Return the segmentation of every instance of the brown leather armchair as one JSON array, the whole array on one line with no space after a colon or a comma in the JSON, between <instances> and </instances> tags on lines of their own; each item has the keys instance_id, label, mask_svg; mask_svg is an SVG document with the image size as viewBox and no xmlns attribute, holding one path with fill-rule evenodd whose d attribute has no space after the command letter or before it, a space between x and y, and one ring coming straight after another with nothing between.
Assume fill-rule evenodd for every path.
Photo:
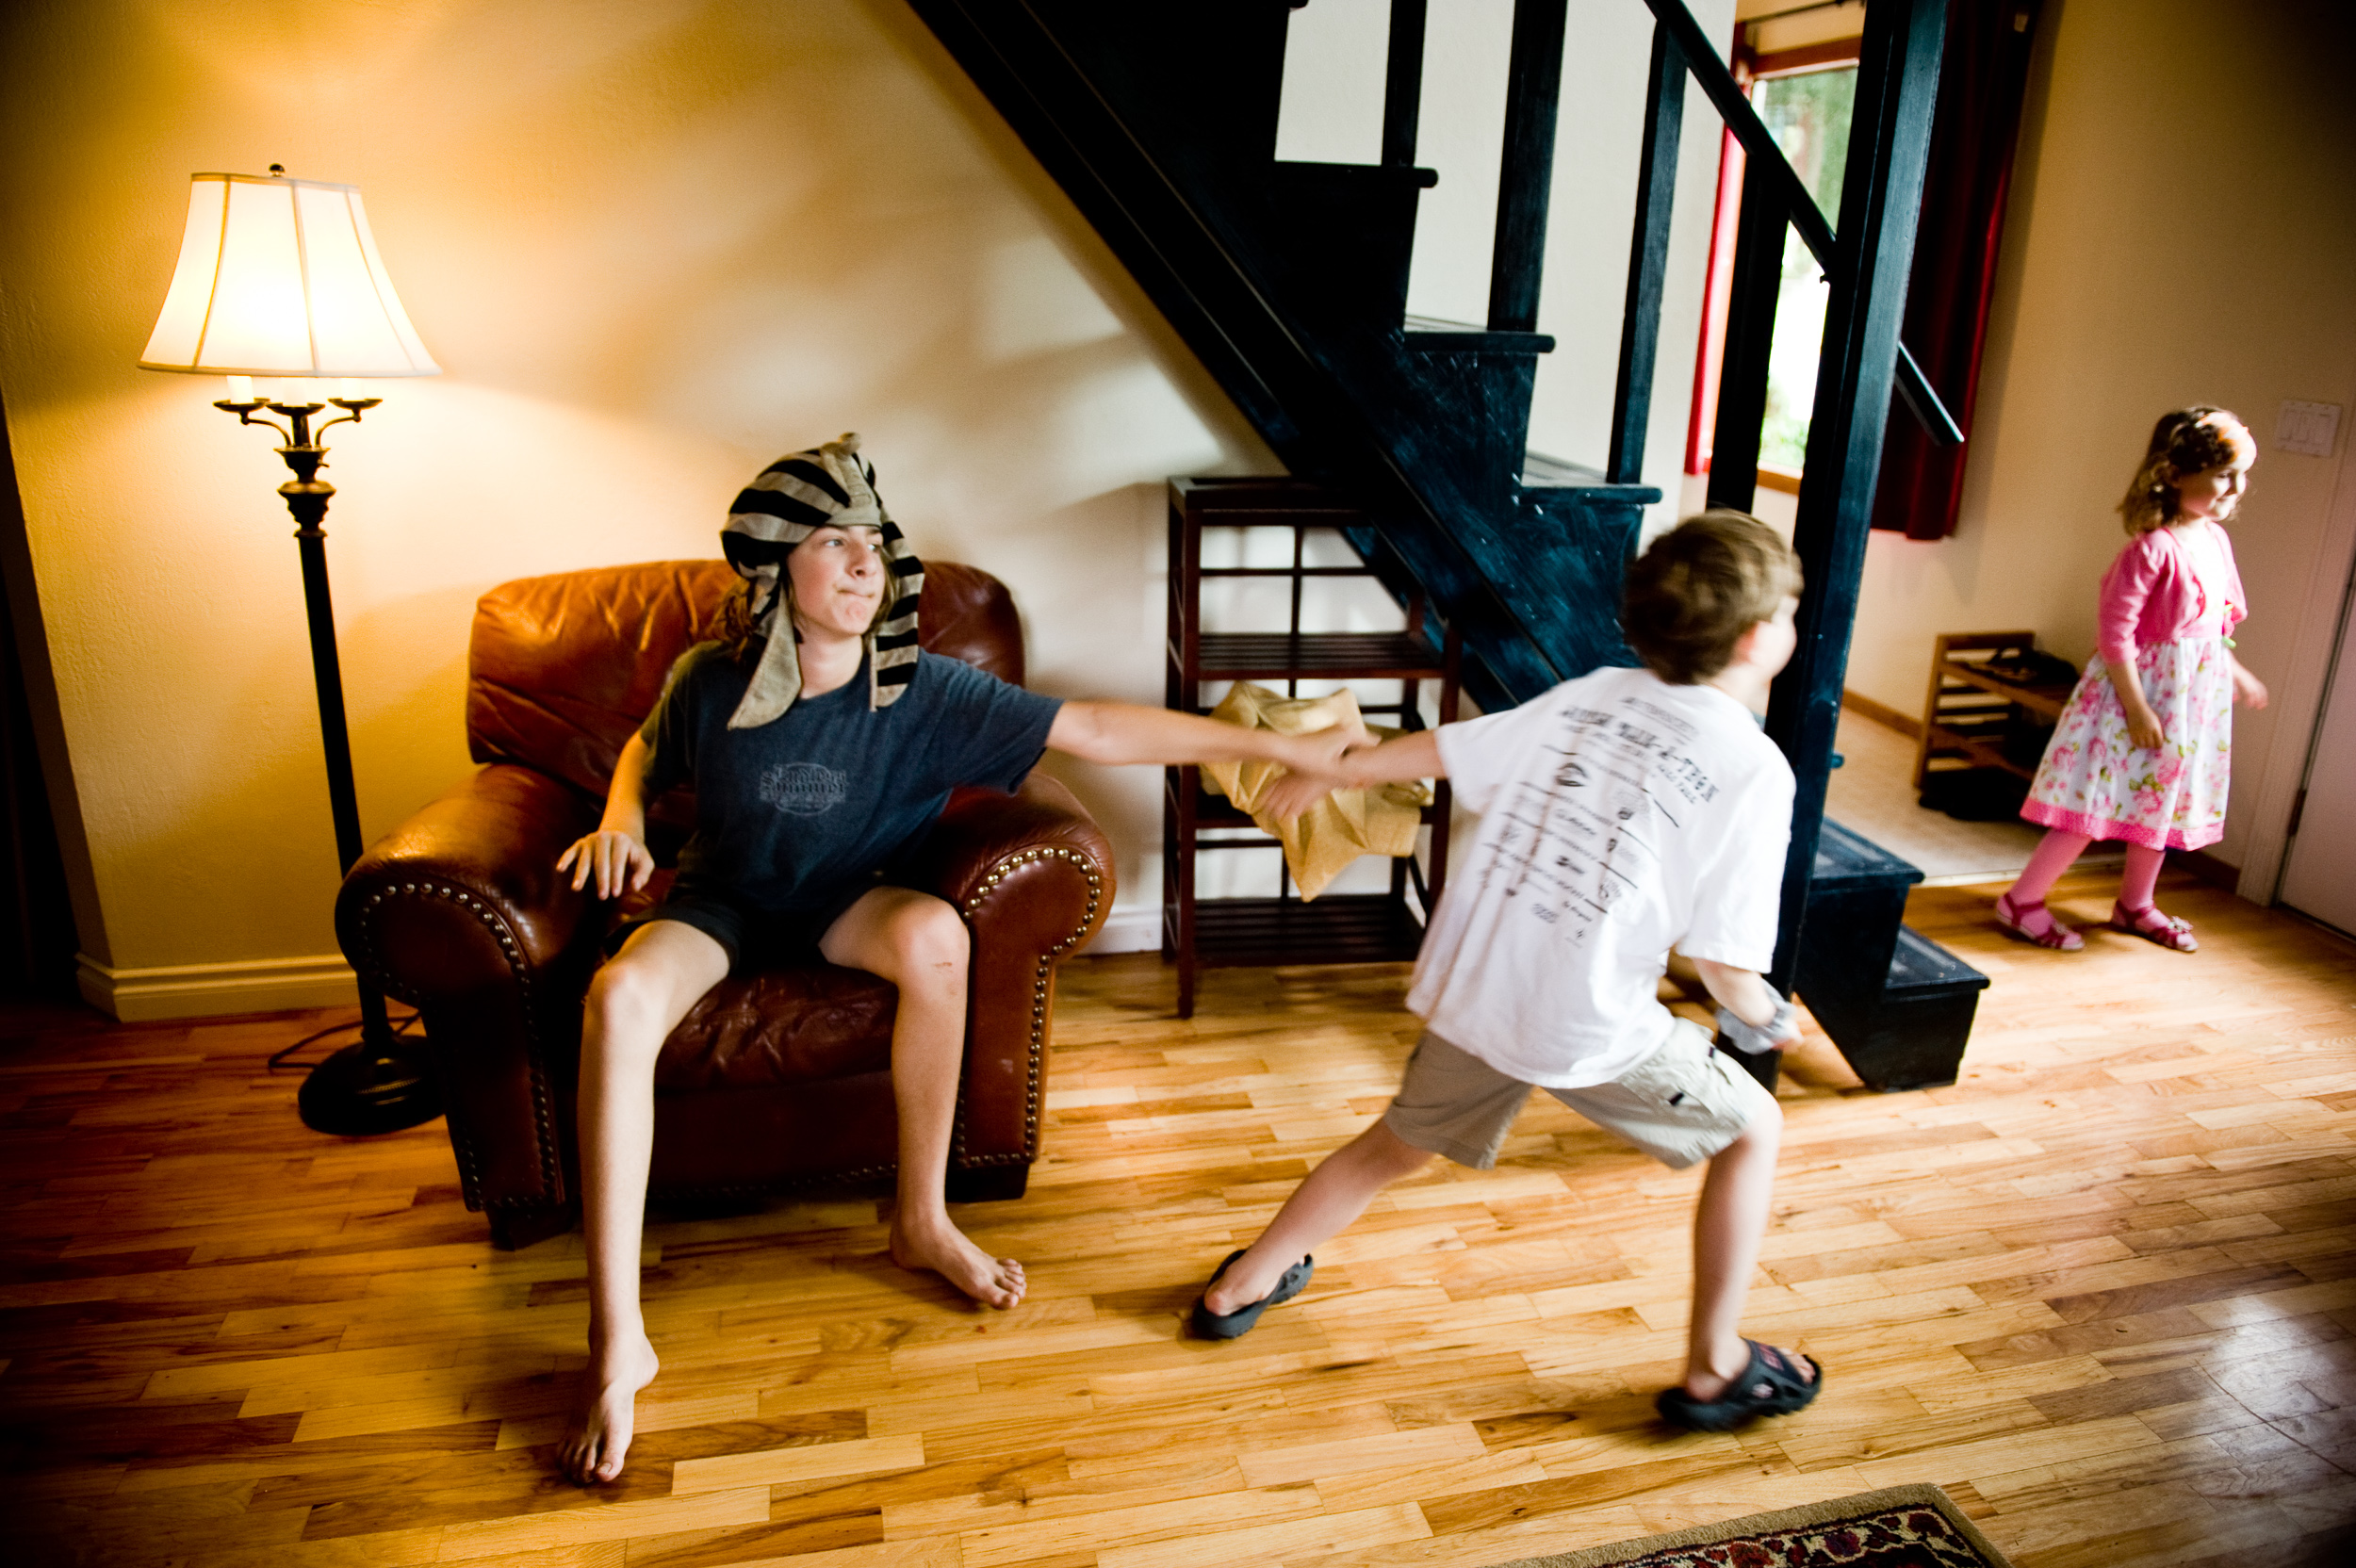
<instances>
[{"instance_id":1,"label":"brown leather armchair","mask_svg":"<svg viewBox=\"0 0 2356 1568\"><path fill-rule=\"evenodd\" d=\"M521 580L480 599L470 640L466 727L479 772L370 847L345 880L335 910L339 943L360 975L419 1011L447 1098L449 1130L468 1207L487 1212L494 1242L511 1249L570 1227L577 1209L575 1099L583 996L606 934L669 880L612 906L573 890L554 866L564 847L595 825L618 751L653 704L672 659L710 632L733 574L718 561L649 564ZM888 1064L895 989L868 973L815 963L726 980L691 1009L660 1054L650 1195L658 1200L725 1200L826 1185L880 1184L894 1172L895 1117ZM1114 891L1113 861L1104 836L1062 785L1035 773L1015 796L971 789L955 794L919 854L920 881L962 912L973 936L967 1050L949 1178L953 1201L1021 1197L1036 1153L1055 963L1097 930ZM1021 625L1004 584L971 566L929 562L924 594L922 644L1019 683L1023 676ZM668 867L693 821L693 796L680 789L650 806L649 848Z\"/></svg>"}]
</instances>

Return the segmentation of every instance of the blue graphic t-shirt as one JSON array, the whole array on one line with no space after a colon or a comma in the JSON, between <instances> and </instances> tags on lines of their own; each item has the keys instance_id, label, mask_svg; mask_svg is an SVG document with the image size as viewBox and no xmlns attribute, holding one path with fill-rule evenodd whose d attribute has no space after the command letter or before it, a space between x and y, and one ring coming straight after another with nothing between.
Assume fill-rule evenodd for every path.
<instances>
[{"instance_id":1,"label":"blue graphic t-shirt","mask_svg":"<svg viewBox=\"0 0 2356 1568\"><path fill-rule=\"evenodd\" d=\"M750 664L739 665L720 644L706 642L681 655L642 732L650 749L645 790L649 800L678 782L693 780L696 791L696 825L679 858L677 891L720 890L772 913L801 913L822 908L843 888L884 866L930 826L953 789L969 784L1013 792L1039 759L1060 701L1015 687L955 659L922 653L911 683L890 708L872 711L866 671L833 692L796 700L779 718L752 729L726 727L748 683Z\"/></svg>"}]
</instances>

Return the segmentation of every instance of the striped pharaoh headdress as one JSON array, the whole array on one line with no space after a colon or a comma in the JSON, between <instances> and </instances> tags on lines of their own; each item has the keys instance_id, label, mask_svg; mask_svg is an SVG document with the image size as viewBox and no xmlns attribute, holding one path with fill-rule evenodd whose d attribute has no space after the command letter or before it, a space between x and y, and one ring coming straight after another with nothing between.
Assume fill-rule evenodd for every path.
<instances>
[{"instance_id":1,"label":"striped pharaoh headdress","mask_svg":"<svg viewBox=\"0 0 2356 1568\"><path fill-rule=\"evenodd\" d=\"M761 473L737 498L721 537L730 565L751 584L754 627L768 642L729 728L752 728L780 716L801 693L802 676L790 612L781 612L789 598L784 562L793 548L821 527L879 529L886 573L883 617L866 635L873 710L890 707L913 679L918 661L918 610L924 576L922 564L908 547L874 490L874 468L858 456L859 436L847 433L838 440L781 458Z\"/></svg>"}]
</instances>

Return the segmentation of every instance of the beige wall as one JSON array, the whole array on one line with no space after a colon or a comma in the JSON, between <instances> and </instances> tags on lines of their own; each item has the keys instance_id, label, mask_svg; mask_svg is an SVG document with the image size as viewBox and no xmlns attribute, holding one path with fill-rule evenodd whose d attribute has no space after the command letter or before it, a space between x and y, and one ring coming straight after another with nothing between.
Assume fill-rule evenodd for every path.
<instances>
[{"instance_id":1,"label":"beige wall","mask_svg":"<svg viewBox=\"0 0 2356 1568\"><path fill-rule=\"evenodd\" d=\"M777 452L856 427L920 550L984 564L1013 584L1030 623L1033 685L1061 694L1159 700L1163 476L1279 466L929 35L896 0L409 0L236 8L184 0L33 0L1 19L0 384L25 503L28 550L10 584L40 612L57 675L57 797L88 831L74 859L89 985L142 1017L330 1000L346 988L328 919L335 879L297 569L270 440L209 408L220 384L132 369L170 277L191 171L290 172L362 186L389 267L444 377L377 384L384 409L335 433L330 549L366 833L378 835L466 772L461 714L465 633L475 596L506 578L625 560L705 555L735 487ZM1536 445L1597 461L1608 410L1648 22L1632 3L1610 33L1575 41L1578 112L1565 125L1544 325L1566 340L1542 379ZM1479 209L1477 255L1448 251L1435 220L1418 286L1484 279L1503 55L1448 47L1455 25L1435 30L1424 123L1452 202ZM1697 300L1716 134L1693 93L1653 466L1673 475ZM1153 943L1159 821L1156 776L1062 765L1121 847L1117 941Z\"/></svg>"},{"instance_id":2,"label":"beige wall","mask_svg":"<svg viewBox=\"0 0 2356 1568\"><path fill-rule=\"evenodd\" d=\"M2270 439L2283 400L2331 401L2356 416L2356 115L2343 77L2356 37L2356 13L2333 0L2285 0L2222 8L2197 0L2052 0L2025 118L1958 532L1937 544L1873 535L1848 678L1852 688L1905 712L1921 709L1932 635L1944 630L2034 629L2044 645L2079 662L2092 650L2096 581L2125 539L2113 510L2160 412L2197 400L2236 408L2258 433L2262 454L2233 536L2253 614L2239 637L2241 658L2279 696L2268 711L2237 715L2233 808L2221 857L2253 870L2242 891L2264 899L2303 756L2356 527L2346 484L2333 510L2349 429L2332 459L2278 453Z\"/></svg>"},{"instance_id":3,"label":"beige wall","mask_svg":"<svg viewBox=\"0 0 2356 1568\"><path fill-rule=\"evenodd\" d=\"M473 598L504 579L610 562L716 554L715 531L737 486L777 452L857 428L920 551L978 563L1013 583L1029 621L1034 684L1058 694L1158 698L1160 481L1171 472L1278 471L1270 457L923 28L892 0L416 0L237 8L186 0L57 0L8 7L1 25L0 377L89 857L76 870L92 972L151 1015L323 1000L339 987L329 910L336 879L291 525L271 489L286 477L266 438L208 407L221 383L133 369L172 268L191 171L290 172L362 187L389 268L444 377L376 384L385 406L332 434L330 547L365 828L373 837L463 775L462 661ZM1077 769L1079 786L1119 844L1128 906L1152 895L1157 779Z\"/></svg>"}]
</instances>

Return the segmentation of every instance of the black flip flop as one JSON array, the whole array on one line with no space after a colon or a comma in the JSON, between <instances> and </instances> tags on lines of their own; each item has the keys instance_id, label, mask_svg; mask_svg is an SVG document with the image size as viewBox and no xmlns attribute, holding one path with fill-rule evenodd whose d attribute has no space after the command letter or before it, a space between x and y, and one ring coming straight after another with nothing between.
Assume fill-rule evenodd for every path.
<instances>
[{"instance_id":1,"label":"black flip flop","mask_svg":"<svg viewBox=\"0 0 2356 1568\"><path fill-rule=\"evenodd\" d=\"M1681 1386L1665 1389L1656 1397L1656 1410L1668 1424L1691 1430L1725 1432L1758 1417L1792 1414L1813 1401L1824 1382L1822 1366L1812 1358L1746 1340L1751 1356L1744 1371L1730 1381L1716 1399L1697 1400ZM1805 1381L1797 1375L1797 1362L1805 1362L1813 1376Z\"/></svg>"},{"instance_id":2,"label":"black flip flop","mask_svg":"<svg viewBox=\"0 0 2356 1568\"><path fill-rule=\"evenodd\" d=\"M1249 1331L1267 1309L1295 1298L1307 1285L1313 1274L1314 1255L1304 1255L1303 1259L1286 1269L1273 1289L1262 1298L1225 1315L1209 1311L1204 1298L1199 1297L1191 1312L1192 1333L1201 1338L1232 1341ZM1214 1272L1209 1282L1215 1285L1222 1274L1248 1250L1238 1250L1231 1253Z\"/></svg>"}]
</instances>

